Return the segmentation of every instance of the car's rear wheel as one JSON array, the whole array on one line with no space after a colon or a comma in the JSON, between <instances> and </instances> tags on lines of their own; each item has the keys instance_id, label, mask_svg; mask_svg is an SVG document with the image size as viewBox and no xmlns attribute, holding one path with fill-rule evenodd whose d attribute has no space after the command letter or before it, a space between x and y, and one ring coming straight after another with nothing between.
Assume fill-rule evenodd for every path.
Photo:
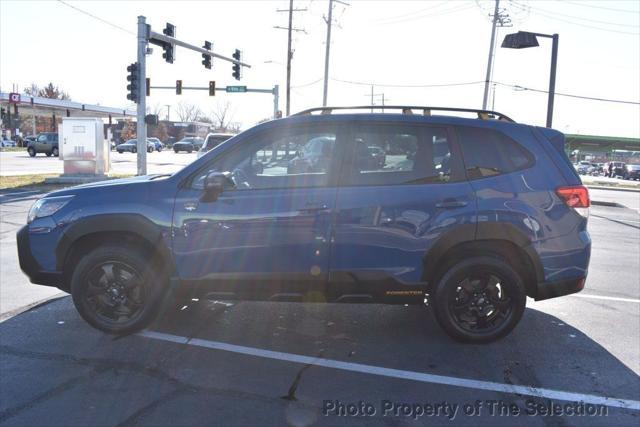
<instances>
[{"instance_id":1,"label":"car's rear wheel","mask_svg":"<svg viewBox=\"0 0 640 427\"><path fill-rule=\"evenodd\" d=\"M53 152L47 152L45 154L47 157L51 157L52 153Z\"/></svg>"},{"instance_id":2,"label":"car's rear wheel","mask_svg":"<svg viewBox=\"0 0 640 427\"><path fill-rule=\"evenodd\" d=\"M133 153L137 153L137 148L133 147L131 152Z\"/></svg>"},{"instance_id":3,"label":"car's rear wheel","mask_svg":"<svg viewBox=\"0 0 640 427\"><path fill-rule=\"evenodd\" d=\"M34 148L33 147L29 147L27 150L28 153L30 157L34 157L36 156L36 152Z\"/></svg>"},{"instance_id":4,"label":"car's rear wheel","mask_svg":"<svg viewBox=\"0 0 640 427\"><path fill-rule=\"evenodd\" d=\"M521 276L505 261L499 257L479 256L467 258L455 264L441 276L434 289L434 313L438 322L448 335L457 340L469 343L488 343L503 337L513 330L523 315L526 303L526 294Z\"/></svg>"},{"instance_id":5,"label":"car's rear wheel","mask_svg":"<svg viewBox=\"0 0 640 427\"><path fill-rule=\"evenodd\" d=\"M187 149L187 153L192 153L193 150L191 149Z\"/></svg>"},{"instance_id":6,"label":"car's rear wheel","mask_svg":"<svg viewBox=\"0 0 640 427\"><path fill-rule=\"evenodd\" d=\"M148 153L152 153L154 151L153 147L148 147L147 151Z\"/></svg>"},{"instance_id":7,"label":"car's rear wheel","mask_svg":"<svg viewBox=\"0 0 640 427\"><path fill-rule=\"evenodd\" d=\"M174 152L177 153L179 153L180 150L176 148L174 148Z\"/></svg>"},{"instance_id":8,"label":"car's rear wheel","mask_svg":"<svg viewBox=\"0 0 640 427\"><path fill-rule=\"evenodd\" d=\"M54 147L52 151L52 154L57 157L59 156L59 149L56 147Z\"/></svg>"},{"instance_id":9,"label":"car's rear wheel","mask_svg":"<svg viewBox=\"0 0 640 427\"><path fill-rule=\"evenodd\" d=\"M124 246L113 245L100 247L92 251L82 258L76 266L71 279L71 292L75 307L84 320L96 328L108 333L121 334L132 333L144 328L153 320L161 305L163 296L168 288L167 278L162 271L137 250Z\"/></svg>"},{"instance_id":10,"label":"car's rear wheel","mask_svg":"<svg viewBox=\"0 0 640 427\"><path fill-rule=\"evenodd\" d=\"M122 154L124 152L121 150L117 150L118 153Z\"/></svg>"}]
</instances>

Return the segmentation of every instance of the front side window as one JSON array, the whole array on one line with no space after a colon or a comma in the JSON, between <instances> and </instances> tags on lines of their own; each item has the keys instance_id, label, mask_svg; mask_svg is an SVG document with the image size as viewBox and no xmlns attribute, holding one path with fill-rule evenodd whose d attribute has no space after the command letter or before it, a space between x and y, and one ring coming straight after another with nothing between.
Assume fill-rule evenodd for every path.
<instances>
[{"instance_id":1,"label":"front side window","mask_svg":"<svg viewBox=\"0 0 640 427\"><path fill-rule=\"evenodd\" d=\"M380 125L362 126L353 133L351 156L344 169L343 185L387 185L441 183L450 182L452 174L451 152L446 128L417 126L408 126L400 124Z\"/></svg>"},{"instance_id":2,"label":"front side window","mask_svg":"<svg viewBox=\"0 0 640 427\"><path fill-rule=\"evenodd\" d=\"M215 160L193 179L192 187L198 189L202 188L205 176L211 171L230 172L235 190L316 187L327 186L329 179L329 171L332 166L336 137L335 133L322 130L299 130L283 132L266 132L250 141L246 141L239 147Z\"/></svg>"},{"instance_id":3,"label":"front side window","mask_svg":"<svg viewBox=\"0 0 640 427\"><path fill-rule=\"evenodd\" d=\"M46 142L47 140L47 135L40 135L39 137L38 135L37 141L40 142Z\"/></svg>"},{"instance_id":4,"label":"front side window","mask_svg":"<svg viewBox=\"0 0 640 427\"><path fill-rule=\"evenodd\" d=\"M500 132L490 129L467 127L458 127L457 132L467 174L470 179L477 179L511 172L525 168L532 163L532 156L516 142Z\"/></svg>"}]
</instances>

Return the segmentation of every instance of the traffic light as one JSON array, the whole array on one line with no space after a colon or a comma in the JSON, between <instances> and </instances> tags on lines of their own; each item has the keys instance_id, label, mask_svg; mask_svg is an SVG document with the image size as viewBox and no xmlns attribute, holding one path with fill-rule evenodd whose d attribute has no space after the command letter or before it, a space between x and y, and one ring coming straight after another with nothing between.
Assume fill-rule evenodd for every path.
<instances>
[{"instance_id":1,"label":"traffic light","mask_svg":"<svg viewBox=\"0 0 640 427\"><path fill-rule=\"evenodd\" d=\"M127 81L130 83L127 85L127 89L129 92L127 95L127 99L132 101L136 103L138 102L138 63L130 64L127 68L129 74L127 77Z\"/></svg>"},{"instance_id":2,"label":"traffic light","mask_svg":"<svg viewBox=\"0 0 640 427\"><path fill-rule=\"evenodd\" d=\"M240 80L241 76L241 68L240 64L236 63L233 63L232 71L233 69L232 75L236 80ZM232 56L233 56L234 60L241 61L241 54L240 50L236 49Z\"/></svg>"},{"instance_id":3,"label":"traffic light","mask_svg":"<svg viewBox=\"0 0 640 427\"><path fill-rule=\"evenodd\" d=\"M204 68L211 69L212 67L212 59L211 55L208 55L203 53L202 55L203 59L202 64L206 67ZM205 41L204 44L203 48L210 51L212 50L212 43L208 41Z\"/></svg>"},{"instance_id":4,"label":"traffic light","mask_svg":"<svg viewBox=\"0 0 640 427\"><path fill-rule=\"evenodd\" d=\"M215 81L209 81L209 96L215 96Z\"/></svg>"},{"instance_id":5,"label":"traffic light","mask_svg":"<svg viewBox=\"0 0 640 427\"><path fill-rule=\"evenodd\" d=\"M181 95L182 93L182 80L176 80L176 93L177 95Z\"/></svg>"},{"instance_id":6,"label":"traffic light","mask_svg":"<svg viewBox=\"0 0 640 427\"><path fill-rule=\"evenodd\" d=\"M163 57L167 63L173 63L174 59L174 45L170 43L166 42L162 46L164 51L163 53ZM175 38L175 26L167 22L165 29L163 30L163 34Z\"/></svg>"}]
</instances>

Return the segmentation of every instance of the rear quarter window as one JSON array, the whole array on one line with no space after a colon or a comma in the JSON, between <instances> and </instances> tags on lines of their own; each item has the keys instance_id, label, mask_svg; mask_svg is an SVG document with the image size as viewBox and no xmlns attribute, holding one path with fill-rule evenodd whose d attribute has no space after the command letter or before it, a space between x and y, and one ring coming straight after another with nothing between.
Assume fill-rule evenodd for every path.
<instances>
[{"instance_id":1,"label":"rear quarter window","mask_svg":"<svg viewBox=\"0 0 640 427\"><path fill-rule=\"evenodd\" d=\"M466 172L469 179L476 179L508 173L527 168L533 164L533 156L518 143L502 133L491 129L467 127L460 127L456 130L465 165Z\"/></svg>"}]
</instances>

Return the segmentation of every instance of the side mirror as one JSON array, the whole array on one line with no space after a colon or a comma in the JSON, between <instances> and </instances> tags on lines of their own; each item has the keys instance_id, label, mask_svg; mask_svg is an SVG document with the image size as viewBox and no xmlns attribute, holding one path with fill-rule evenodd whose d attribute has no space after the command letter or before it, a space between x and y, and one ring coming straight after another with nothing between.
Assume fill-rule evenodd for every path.
<instances>
[{"instance_id":1,"label":"side mirror","mask_svg":"<svg viewBox=\"0 0 640 427\"><path fill-rule=\"evenodd\" d=\"M224 189L230 182L230 173L226 172L211 172L205 177L204 186L204 192L201 198L201 201L206 202L212 202L217 200L220 195L224 190Z\"/></svg>"}]
</instances>

